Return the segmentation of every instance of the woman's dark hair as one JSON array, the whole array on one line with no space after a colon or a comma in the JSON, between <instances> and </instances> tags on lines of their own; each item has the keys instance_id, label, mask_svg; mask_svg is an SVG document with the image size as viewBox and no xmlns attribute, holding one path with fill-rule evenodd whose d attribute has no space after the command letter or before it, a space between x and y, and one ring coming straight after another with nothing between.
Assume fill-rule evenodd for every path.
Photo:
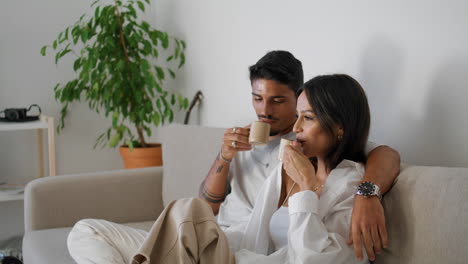
<instances>
[{"instance_id":1,"label":"woman's dark hair","mask_svg":"<svg viewBox=\"0 0 468 264\"><path fill-rule=\"evenodd\" d=\"M265 55L255 64L249 67L250 77L251 82L257 79L262 79L273 80L286 85L296 93L303 84L304 82L302 63L291 54L291 52L278 50L269 52Z\"/></svg>"},{"instance_id":2,"label":"woman's dark hair","mask_svg":"<svg viewBox=\"0 0 468 264\"><path fill-rule=\"evenodd\" d=\"M321 126L331 138L335 141L334 145L325 157L325 161L328 169L333 169L344 159L365 163L367 158L364 151L367 141L370 125L370 114L369 107L366 95L362 87L356 80L349 76L344 74L328 75L318 76L305 83L298 93L304 91L315 115ZM333 130L336 125L340 126L343 130L343 134L342 139L338 140Z\"/></svg>"}]
</instances>

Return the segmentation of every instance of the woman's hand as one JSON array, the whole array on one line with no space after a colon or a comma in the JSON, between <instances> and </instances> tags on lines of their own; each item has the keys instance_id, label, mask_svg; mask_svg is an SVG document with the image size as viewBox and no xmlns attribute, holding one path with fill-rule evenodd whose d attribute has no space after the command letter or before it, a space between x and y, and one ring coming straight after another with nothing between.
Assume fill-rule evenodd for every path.
<instances>
[{"instance_id":1,"label":"woman's hand","mask_svg":"<svg viewBox=\"0 0 468 264\"><path fill-rule=\"evenodd\" d=\"M308 190L313 190L318 184L314 167L310 161L309 158L304 155L301 150L298 143L295 141L292 146L290 145L285 146L284 150L283 163L283 167L287 175L295 182L299 185L301 191Z\"/></svg>"}]
</instances>

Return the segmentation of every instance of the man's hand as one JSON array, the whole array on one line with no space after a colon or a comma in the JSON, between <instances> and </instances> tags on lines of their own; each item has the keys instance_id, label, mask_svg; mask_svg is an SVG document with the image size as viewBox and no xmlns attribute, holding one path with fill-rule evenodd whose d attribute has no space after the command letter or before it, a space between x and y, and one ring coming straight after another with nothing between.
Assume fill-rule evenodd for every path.
<instances>
[{"instance_id":1,"label":"man's hand","mask_svg":"<svg viewBox=\"0 0 468 264\"><path fill-rule=\"evenodd\" d=\"M230 128L226 130L223 139L223 143L221 151L222 158L229 160L233 160L232 159L238 151L244 151L249 150L253 147L249 143L248 139L250 131L249 125L243 128L239 127Z\"/></svg>"},{"instance_id":2,"label":"man's hand","mask_svg":"<svg viewBox=\"0 0 468 264\"><path fill-rule=\"evenodd\" d=\"M349 235L348 245L353 244L356 256L359 260L363 260L362 245L363 243L369 260L374 261L375 259L375 253L380 254L382 249L388 247L388 240L387 231L385 225L385 219L383 207L378 197L374 196L369 198L365 198L360 195L356 195L352 214L350 236Z\"/></svg>"}]
</instances>

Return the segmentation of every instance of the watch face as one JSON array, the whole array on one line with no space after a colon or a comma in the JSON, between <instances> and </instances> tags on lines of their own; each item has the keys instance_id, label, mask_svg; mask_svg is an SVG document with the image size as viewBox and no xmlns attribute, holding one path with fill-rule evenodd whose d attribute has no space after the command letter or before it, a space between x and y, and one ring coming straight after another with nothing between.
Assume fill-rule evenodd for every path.
<instances>
[{"instance_id":1,"label":"watch face","mask_svg":"<svg viewBox=\"0 0 468 264\"><path fill-rule=\"evenodd\" d=\"M375 186L370 182L365 182L361 184L360 184L358 188L358 191L364 196L369 196L373 194L375 190Z\"/></svg>"}]
</instances>

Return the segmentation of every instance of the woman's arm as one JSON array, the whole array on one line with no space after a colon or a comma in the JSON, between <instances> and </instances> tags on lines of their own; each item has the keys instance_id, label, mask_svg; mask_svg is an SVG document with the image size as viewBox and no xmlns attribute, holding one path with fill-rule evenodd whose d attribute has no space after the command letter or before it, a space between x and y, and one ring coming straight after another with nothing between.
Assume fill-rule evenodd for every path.
<instances>
[{"instance_id":1,"label":"woman's arm","mask_svg":"<svg viewBox=\"0 0 468 264\"><path fill-rule=\"evenodd\" d=\"M318 197L313 191L307 191L299 192L289 199L290 221L290 225L288 237L288 255L289 263L360 263L355 257L353 249L347 245L346 240L352 209L354 193L354 188L347 188L344 190L337 190L339 194L330 200L328 195L325 195L319 199L327 199L321 202L329 203L331 207L326 216L322 219L318 212Z\"/></svg>"}]
</instances>

